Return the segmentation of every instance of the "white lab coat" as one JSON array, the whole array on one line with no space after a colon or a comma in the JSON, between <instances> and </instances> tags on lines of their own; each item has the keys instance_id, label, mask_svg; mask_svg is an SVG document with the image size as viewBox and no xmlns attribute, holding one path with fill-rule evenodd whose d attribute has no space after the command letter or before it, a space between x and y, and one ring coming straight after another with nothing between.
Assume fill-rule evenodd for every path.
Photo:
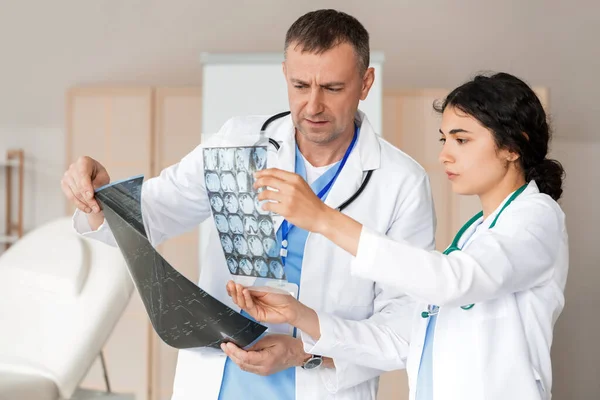
<instances>
[{"instance_id":1,"label":"white lab coat","mask_svg":"<svg viewBox=\"0 0 600 400\"><path fill-rule=\"evenodd\" d=\"M352 256L319 234L309 234L305 246L300 286L300 301L337 321L335 328L350 329L350 320L360 321L360 334L354 334L352 340L381 343L376 352L367 353L349 348L343 359L333 359L337 368L312 370L296 369L296 400L330 399L359 400L376 399L378 376L385 370L404 368L415 302L396 288L350 275ZM362 193L344 212L374 231L388 235L396 240L405 240L419 247L433 249L434 243L435 219L428 177L422 168L412 159L386 142L375 133L364 114L358 111L357 120L361 127L357 144L327 197L326 204L337 207L357 191L368 170L374 170L370 181ZM211 215L204 182L202 149L200 145L177 164L164 170L159 177L145 181L142 191L142 205L145 227L151 242L156 244L193 228ZM226 356L201 349L179 350L173 396L174 400L218 399ZM207 260L203 260L199 286L230 307L239 310L226 293L225 285L230 276L214 226L208 242ZM281 145L279 152L269 151L268 166L294 172L295 158L294 127L290 116L275 121L267 128L267 134ZM253 116L230 119L216 136L258 132L268 116ZM105 223L98 231L85 234L114 244L114 239ZM75 215L75 228L84 233L90 229L85 215ZM305 350L318 355L321 348L329 345L325 342L313 343L307 337ZM370 367L356 365L354 359L369 359ZM281 223L281 217L275 217L276 229ZM323 325L321 331L335 327Z\"/></svg>"},{"instance_id":2,"label":"white lab coat","mask_svg":"<svg viewBox=\"0 0 600 400\"><path fill-rule=\"evenodd\" d=\"M440 305L433 343L433 400L527 400L550 399L552 379L550 352L553 327L564 306L564 290L568 268L568 246L564 215L558 204L548 196L540 193L535 182L530 182L524 192L504 210L493 229L489 226L504 203L477 228L475 223L462 237L459 248L466 244L462 251L452 252L449 256L417 249L405 242L387 238L367 227L362 230L356 257L351 265L354 276L394 285L421 303L415 313L407 369L411 391L410 399L414 400L419 367L428 320L419 315L430 304ZM367 343L361 331L324 315L320 320L326 336L320 339L332 343L323 354L340 358L351 348L353 353L362 348L365 354L383 353L385 349L372 340ZM377 366L376 357L364 357L359 360L365 365ZM461 305L476 304L471 310L462 310Z\"/></svg>"}]
</instances>

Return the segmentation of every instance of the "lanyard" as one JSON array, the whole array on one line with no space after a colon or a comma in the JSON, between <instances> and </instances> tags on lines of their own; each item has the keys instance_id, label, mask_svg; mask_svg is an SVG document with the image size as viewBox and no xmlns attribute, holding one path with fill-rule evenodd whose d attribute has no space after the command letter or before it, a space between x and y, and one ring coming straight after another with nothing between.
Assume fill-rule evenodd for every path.
<instances>
[{"instance_id":1,"label":"lanyard","mask_svg":"<svg viewBox=\"0 0 600 400\"><path fill-rule=\"evenodd\" d=\"M443 254L447 255L455 251L460 251L458 244L463 234L478 220L483 216L483 211L480 211L467 222L459 231L450 245L443 253ZM496 216L489 228L490 229L494 227L499 217L502 213L527 187L527 183L526 183L513 193ZM434 305L429 305L428 310L421 313L422 318L427 318L430 316L438 315L439 307ZM460 306L464 310L468 310L474 307L474 304Z\"/></svg>"},{"instance_id":2,"label":"lanyard","mask_svg":"<svg viewBox=\"0 0 600 400\"><path fill-rule=\"evenodd\" d=\"M330 181L321 189L317 195L322 202L325 197L343 168L357 140L358 134L358 127L356 124L353 138L340 163L336 172ZM289 233L294 227L294 225L289 223L287 220L283 220L281 225L282 239L282 247L280 253L282 260L285 266L285 260L287 256L288 238Z\"/></svg>"}]
</instances>

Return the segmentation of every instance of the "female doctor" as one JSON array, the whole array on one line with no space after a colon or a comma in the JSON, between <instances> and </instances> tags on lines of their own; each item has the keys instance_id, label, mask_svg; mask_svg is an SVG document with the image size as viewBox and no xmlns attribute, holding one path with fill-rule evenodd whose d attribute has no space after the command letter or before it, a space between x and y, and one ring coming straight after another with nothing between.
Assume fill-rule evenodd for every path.
<instances>
[{"instance_id":1,"label":"female doctor","mask_svg":"<svg viewBox=\"0 0 600 400\"><path fill-rule=\"evenodd\" d=\"M407 359L411 399L423 400L468 399L550 399L552 382L550 352L553 327L564 305L563 293L568 269L568 249L564 215L556 201L561 197L564 171L558 162L546 158L550 133L544 109L534 92L520 79L503 72L492 76L479 76L452 91L436 110L442 114L440 133L441 151L439 158L455 192L462 195L478 195L482 210L462 227L449 247L442 253L419 249L405 242L391 240L322 203L302 180L292 173L271 169L257 174L256 186L277 189L261 191L260 200L266 200L264 208L279 214L295 226L323 235L354 256L351 268L354 275L398 287L421 303L414 320L411 340L393 356L380 351L388 345L360 330L370 321L356 321L354 326L338 324L336 317L312 310L290 296L249 290L230 281L227 288L235 302L260 321L290 323L300 329L306 352L313 353L316 348L325 356L359 362L374 358L360 356L378 354L382 361L396 356L399 361Z\"/></svg>"}]
</instances>

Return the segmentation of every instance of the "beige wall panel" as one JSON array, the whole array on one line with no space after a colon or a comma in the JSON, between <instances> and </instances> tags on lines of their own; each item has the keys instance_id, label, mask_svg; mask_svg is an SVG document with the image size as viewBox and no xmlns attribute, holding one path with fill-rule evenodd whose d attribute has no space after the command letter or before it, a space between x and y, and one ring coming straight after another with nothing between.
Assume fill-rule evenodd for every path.
<instances>
[{"instance_id":1,"label":"beige wall panel","mask_svg":"<svg viewBox=\"0 0 600 400\"><path fill-rule=\"evenodd\" d=\"M401 149L412 157L427 169L439 164L438 157L440 147L438 141L439 135L438 133L441 117L433 110L432 105L434 101L443 97L447 92L443 90L424 90L422 91L413 91L399 92L397 95L396 119L397 123L397 133L400 137Z\"/></svg>"},{"instance_id":2,"label":"beige wall panel","mask_svg":"<svg viewBox=\"0 0 600 400\"><path fill-rule=\"evenodd\" d=\"M67 165L81 155L88 155L100 161L107 169L113 181L126 178L140 173L148 175L151 170L150 160L152 153L152 88L99 88L89 87L71 89L67 95ZM136 394L136 400L147 400L149 373L148 363L150 343L149 336L149 321L139 295L134 291L131 300L104 348L110 382L114 391ZM100 363L96 361L82 383L82 387L103 389L105 385ZM68 212L73 212L70 206Z\"/></svg>"},{"instance_id":3,"label":"beige wall panel","mask_svg":"<svg viewBox=\"0 0 600 400\"><path fill-rule=\"evenodd\" d=\"M405 370L399 370L397 371L387 372L380 377L380 385L377 400L408 400L408 378Z\"/></svg>"},{"instance_id":4,"label":"beige wall panel","mask_svg":"<svg viewBox=\"0 0 600 400\"><path fill-rule=\"evenodd\" d=\"M93 158L102 159L106 157L105 148L105 138L107 134L108 126L107 116L109 99L102 96L95 97L83 96L74 96L72 100L71 139L71 150L67 157L68 165L82 155L88 155Z\"/></svg>"},{"instance_id":5,"label":"beige wall panel","mask_svg":"<svg viewBox=\"0 0 600 400\"><path fill-rule=\"evenodd\" d=\"M427 171L429 176L434 203L437 222L436 231L436 250L443 251L450 243L453 236L453 222L451 217L453 204L452 202L450 185L447 176L442 168L432 168Z\"/></svg>"},{"instance_id":6,"label":"beige wall panel","mask_svg":"<svg viewBox=\"0 0 600 400\"><path fill-rule=\"evenodd\" d=\"M159 174L161 170L180 161L185 156L200 144L201 134L201 109L202 93L200 88L192 87L170 88L156 88L154 106L155 111L154 120L155 130L154 175ZM194 230L169 240L159 246L160 253L172 266L194 283L198 281L199 272L198 265L198 227ZM177 358L177 350L170 347L163 343L157 335L153 333L153 364L152 369L153 379L152 400L167 399L171 396Z\"/></svg>"},{"instance_id":7,"label":"beige wall panel","mask_svg":"<svg viewBox=\"0 0 600 400\"><path fill-rule=\"evenodd\" d=\"M110 135L107 136L107 155L110 163L121 163L125 162L137 165L149 166L151 157L151 97L146 95L140 96L116 96L111 98L110 107Z\"/></svg>"}]
</instances>

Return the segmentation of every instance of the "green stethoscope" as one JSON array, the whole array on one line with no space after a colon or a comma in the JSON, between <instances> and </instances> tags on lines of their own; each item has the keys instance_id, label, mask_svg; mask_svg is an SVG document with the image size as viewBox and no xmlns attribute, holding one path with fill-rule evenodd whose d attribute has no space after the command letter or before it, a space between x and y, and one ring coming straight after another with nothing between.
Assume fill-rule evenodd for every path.
<instances>
[{"instance_id":1,"label":"green stethoscope","mask_svg":"<svg viewBox=\"0 0 600 400\"><path fill-rule=\"evenodd\" d=\"M451 244L442 254L447 255L455 251L460 251L458 244L463 234L477 221L483 216L483 211L481 211L467 221L467 222L459 231L456 235ZM514 200L525 190L528 184L526 183L513 193L496 216L489 228L490 229L494 227L498 219L502 213L511 203ZM429 305L428 310L421 313L422 318L426 318L439 314L439 306L433 305ZM469 304L460 307L464 310L469 310L474 307L475 304Z\"/></svg>"}]
</instances>

